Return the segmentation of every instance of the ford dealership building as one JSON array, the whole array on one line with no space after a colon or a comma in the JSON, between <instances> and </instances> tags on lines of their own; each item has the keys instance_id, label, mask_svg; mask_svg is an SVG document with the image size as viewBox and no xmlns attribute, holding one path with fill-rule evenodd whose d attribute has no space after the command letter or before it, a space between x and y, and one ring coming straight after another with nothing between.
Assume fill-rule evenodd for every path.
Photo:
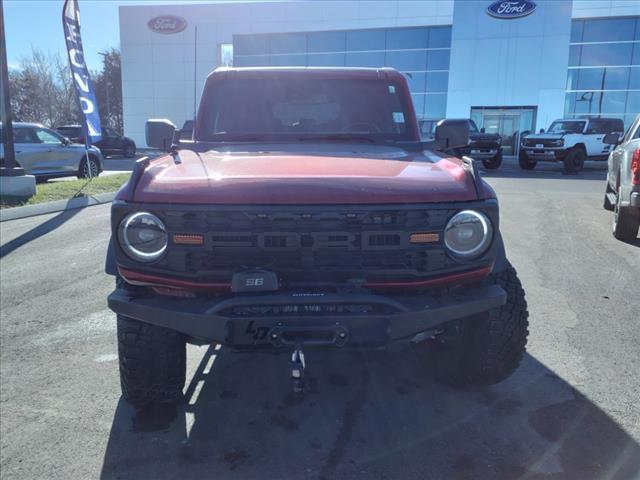
<instances>
[{"instance_id":1,"label":"ford dealership building","mask_svg":"<svg viewBox=\"0 0 640 480\"><path fill-rule=\"evenodd\" d=\"M120 6L120 29L122 60L122 80L125 134L144 146L144 126L147 118L169 118L179 126L193 117L207 74L218 66L308 66L393 67L407 74L416 111L420 118L471 117L488 132L499 132L505 139L505 155L513 146L518 133L546 128L555 118L597 116L622 118L627 126L640 111L640 2L621 0L509 0L353 1L243 2L177 5Z\"/></svg>"}]
</instances>

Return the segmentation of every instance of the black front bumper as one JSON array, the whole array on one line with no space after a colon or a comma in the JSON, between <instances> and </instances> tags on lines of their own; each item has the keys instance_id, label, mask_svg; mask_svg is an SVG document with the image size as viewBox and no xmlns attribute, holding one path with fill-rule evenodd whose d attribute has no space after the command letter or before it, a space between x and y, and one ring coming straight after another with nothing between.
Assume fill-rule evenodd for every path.
<instances>
[{"instance_id":1,"label":"black front bumper","mask_svg":"<svg viewBox=\"0 0 640 480\"><path fill-rule=\"evenodd\" d=\"M499 307L506 302L506 293L499 285L484 286L461 286L455 292L444 295L384 295L364 293L305 295L288 292L259 295L238 295L212 299L181 299L159 296L137 297L125 289L117 289L108 298L108 305L116 313L148 323L178 331L198 341L214 342L238 348L274 348L298 344L321 346L335 346L374 347L413 337L419 333L435 329L448 322ZM327 306L355 305L371 305L375 313L339 313L316 315L312 313ZM272 308L269 315L236 315L237 308L279 306L275 315Z\"/></svg>"}]
</instances>

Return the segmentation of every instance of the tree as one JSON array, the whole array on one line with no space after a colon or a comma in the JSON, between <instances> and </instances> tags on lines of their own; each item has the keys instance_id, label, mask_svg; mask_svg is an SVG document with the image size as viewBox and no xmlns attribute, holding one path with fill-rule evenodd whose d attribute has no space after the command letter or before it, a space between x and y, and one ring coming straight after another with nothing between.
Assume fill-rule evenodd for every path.
<instances>
[{"instance_id":1,"label":"tree","mask_svg":"<svg viewBox=\"0 0 640 480\"><path fill-rule=\"evenodd\" d=\"M49 126L55 126L60 124L77 122L80 118L78 107L73 96L72 86L68 75L68 66L62 61L58 55L46 55L38 49L33 49L31 57L21 59L19 68L9 72L9 81L11 97L11 104L15 121L37 122Z\"/></svg>"},{"instance_id":2,"label":"tree","mask_svg":"<svg viewBox=\"0 0 640 480\"><path fill-rule=\"evenodd\" d=\"M20 60L19 68L11 70L9 74L9 83L14 121L35 122L51 127L67 124L81 123L82 117L71 75L68 62L59 55L45 54L40 50L34 48L30 57L25 57ZM123 126L120 52L116 49L111 49L103 55L104 59L102 70L91 74L97 99L102 124L121 132ZM109 101L107 105L107 94Z\"/></svg>"},{"instance_id":3,"label":"tree","mask_svg":"<svg viewBox=\"0 0 640 480\"><path fill-rule=\"evenodd\" d=\"M121 133L123 129L121 67L121 59L119 50L113 48L105 52L101 52L103 59L103 67L101 72L93 73L92 76L100 113L101 121L104 125L109 126Z\"/></svg>"}]
</instances>

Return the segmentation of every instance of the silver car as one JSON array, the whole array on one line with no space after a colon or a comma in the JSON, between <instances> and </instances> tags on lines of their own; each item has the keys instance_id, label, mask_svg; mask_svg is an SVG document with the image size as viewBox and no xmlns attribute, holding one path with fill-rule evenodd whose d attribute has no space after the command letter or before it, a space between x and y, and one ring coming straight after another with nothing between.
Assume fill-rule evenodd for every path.
<instances>
[{"instance_id":1,"label":"silver car","mask_svg":"<svg viewBox=\"0 0 640 480\"><path fill-rule=\"evenodd\" d=\"M13 124L14 147L18 164L29 174L42 178L68 176L77 176L82 179L90 176L98 176L103 169L103 155L97 147L91 146L87 152L84 145L74 143L53 130L39 124L18 122ZM0 157L4 157L4 147L0 142ZM0 123L0 132L3 127Z\"/></svg>"},{"instance_id":2,"label":"silver car","mask_svg":"<svg viewBox=\"0 0 640 480\"><path fill-rule=\"evenodd\" d=\"M604 200L604 209L614 211L613 228L613 233L616 238L626 241L634 241L637 237L640 225L640 115L638 115L621 140L616 133L605 135L604 142L616 146L608 158L608 169L606 190Z\"/></svg>"}]
</instances>

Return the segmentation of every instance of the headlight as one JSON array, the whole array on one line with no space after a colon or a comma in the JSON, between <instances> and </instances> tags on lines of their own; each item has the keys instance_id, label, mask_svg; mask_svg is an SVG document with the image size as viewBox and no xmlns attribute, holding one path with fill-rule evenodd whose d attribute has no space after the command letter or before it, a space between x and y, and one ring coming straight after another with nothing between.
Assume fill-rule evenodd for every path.
<instances>
[{"instance_id":1,"label":"headlight","mask_svg":"<svg viewBox=\"0 0 640 480\"><path fill-rule=\"evenodd\" d=\"M557 139L557 141L556 139L554 143L555 145L556 146L563 146L564 144L564 140L562 139Z\"/></svg>"},{"instance_id":2,"label":"headlight","mask_svg":"<svg viewBox=\"0 0 640 480\"><path fill-rule=\"evenodd\" d=\"M471 210L465 210L456 214L450 219L445 228L444 237L444 242L447 249L456 257L464 259L471 259L479 256L484 253L490 245L493 235L493 230L490 220L483 214L479 212Z\"/></svg>"},{"instance_id":3,"label":"headlight","mask_svg":"<svg viewBox=\"0 0 640 480\"><path fill-rule=\"evenodd\" d=\"M145 212L138 212L129 215L122 220L119 229L119 238L121 246L128 256L135 260L143 262L151 262L161 257L167 247L168 237L164 224L155 215Z\"/></svg>"}]
</instances>

